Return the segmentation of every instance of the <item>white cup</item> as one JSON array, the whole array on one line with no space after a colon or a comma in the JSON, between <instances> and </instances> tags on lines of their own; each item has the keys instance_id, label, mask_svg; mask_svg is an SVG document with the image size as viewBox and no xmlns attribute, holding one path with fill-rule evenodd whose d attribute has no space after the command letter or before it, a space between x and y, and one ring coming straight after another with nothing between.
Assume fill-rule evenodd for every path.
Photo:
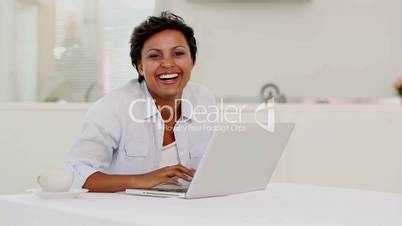
<instances>
[{"instance_id":1,"label":"white cup","mask_svg":"<svg viewBox=\"0 0 402 226\"><path fill-rule=\"evenodd\" d=\"M64 192L69 191L72 185L73 181L73 174L71 171L65 170L51 170L53 171L48 171L41 174L37 177L37 182L44 192Z\"/></svg>"}]
</instances>

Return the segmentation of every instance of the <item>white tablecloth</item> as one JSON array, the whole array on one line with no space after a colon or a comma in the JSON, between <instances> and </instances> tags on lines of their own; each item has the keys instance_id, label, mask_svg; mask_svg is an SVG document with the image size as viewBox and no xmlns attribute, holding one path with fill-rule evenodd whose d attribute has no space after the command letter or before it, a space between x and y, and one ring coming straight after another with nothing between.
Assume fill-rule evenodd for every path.
<instances>
[{"instance_id":1,"label":"white tablecloth","mask_svg":"<svg viewBox=\"0 0 402 226\"><path fill-rule=\"evenodd\" d=\"M339 225L368 226L402 226L402 194L384 193L367 191L289 184L270 184L267 190L223 197L192 200L187 200L172 198L159 198L132 196L123 194L91 193L83 194L79 199L49 200L42 200L31 194L0 196L0 226L79 226L94 226L159 225L249 225L302 226L306 225L329 226Z\"/></svg>"}]
</instances>

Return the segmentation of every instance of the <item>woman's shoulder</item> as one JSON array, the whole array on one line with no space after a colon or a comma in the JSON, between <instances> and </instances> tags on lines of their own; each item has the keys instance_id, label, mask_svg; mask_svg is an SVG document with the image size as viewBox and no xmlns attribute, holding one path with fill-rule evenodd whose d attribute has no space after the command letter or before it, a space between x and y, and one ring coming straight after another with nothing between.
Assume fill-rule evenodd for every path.
<instances>
[{"instance_id":1,"label":"woman's shoulder","mask_svg":"<svg viewBox=\"0 0 402 226\"><path fill-rule=\"evenodd\" d=\"M133 79L128 82L122 86L117 88L113 89L105 95L98 100L97 102L119 102L123 101L127 99L140 98L144 96L144 92L142 91L141 84L136 80L138 79Z\"/></svg>"},{"instance_id":2,"label":"woman's shoulder","mask_svg":"<svg viewBox=\"0 0 402 226\"><path fill-rule=\"evenodd\" d=\"M104 114L111 113L114 111L119 111L120 108L134 99L136 99L144 97L144 94L141 88L141 84L136 79L132 79L124 85L118 88L112 90L108 93L93 103L88 112L88 113L96 111L97 112L104 112Z\"/></svg>"},{"instance_id":3,"label":"woman's shoulder","mask_svg":"<svg viewBox=\"0 0 402 226\"><path fill-rule=\"evenodd\" d=\"M141 83L139 83L137 79L132 79L122 86L112 90L104 97L112 99L118 98L119 99L124 98L122 99L131 98L129 99L136 98L140 98L144 96L144 93L142 88Z\"/></svg>"}]
</instances>

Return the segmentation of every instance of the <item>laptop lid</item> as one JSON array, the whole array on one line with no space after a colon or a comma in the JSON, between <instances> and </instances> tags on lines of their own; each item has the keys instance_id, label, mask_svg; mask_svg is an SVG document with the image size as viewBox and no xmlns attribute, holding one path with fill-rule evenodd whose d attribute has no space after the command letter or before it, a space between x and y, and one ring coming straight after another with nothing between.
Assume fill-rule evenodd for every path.
<instances>
[{"instance_id":1,"label":"laptop lid","mask_svg":"<svg viewBox=\"0 0 402 226\"><path fill-rule=\"evenodd\" d=\"M220 130L216 131L201 162L186 194L186 198L196 198L226 195L265 189L288 142L291 133L294 127L294 123L275 123L275 130L272 132L266 130L255 123L242 123L240 124L233 124L221 125L238 129Z\"/></svg>"}]
</instances>

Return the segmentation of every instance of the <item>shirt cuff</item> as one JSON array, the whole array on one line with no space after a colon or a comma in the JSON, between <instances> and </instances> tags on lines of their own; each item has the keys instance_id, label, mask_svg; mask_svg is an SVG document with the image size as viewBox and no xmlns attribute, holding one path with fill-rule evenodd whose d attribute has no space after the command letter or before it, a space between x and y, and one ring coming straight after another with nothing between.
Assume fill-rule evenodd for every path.
<instances>
[{"instance_id":1,"label":"shirt cuff","mask_svg":"<svg viewBox=\"0 0 402 226\"><path fill-rule=\"evenodd\" d=\"M71 165L66 167L70 168L73 172L74 174L74 178L72 187L74 188L81 189L89 176L90 176L96 172L101 171L99 170L87 165L81 165L71 166Z\"/></svg>"}]
</instances>

